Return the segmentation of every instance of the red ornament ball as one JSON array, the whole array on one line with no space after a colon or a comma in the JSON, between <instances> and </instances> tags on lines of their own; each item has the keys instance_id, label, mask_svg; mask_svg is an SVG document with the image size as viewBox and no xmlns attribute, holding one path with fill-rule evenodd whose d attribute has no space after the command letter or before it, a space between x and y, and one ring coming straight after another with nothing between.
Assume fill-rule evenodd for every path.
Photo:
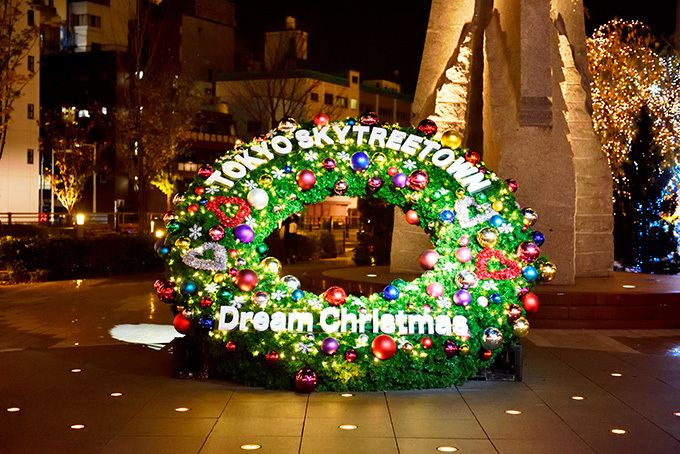
<instances>
[{"instance_id":1,"label":"red ornament ball","mask_svg":"<svg viewBox=\"0 0 680 454\"><path fill-rule=\"evenodd\" d=\"M450 359L456 356L458 352L458 347L454 341L450 340L446 340L443 345L445 354L446 355L448 359Z\"/></svg>"},{"instance_id":2,"label":"red ornament ball","mask_svg":"<svg viewBox=\"0 0 680 454\"><path fill-rule=\"evenodd\" d=\"M318 113L314 118L314 124L320 129L329 124L330 119L329 118L325 113Z\"/></svg>"},{"instance_id":3,"label":"red ornament ball","mask_svg":"<svg viewBox=\"0 0 680 454\"><path fill-rule=\"evenodd\" d=\"M432 347L433 346L433 342L431 338L427 337L423 337L420 341L421 344L424 349L428 349Z\"/></svg>"},{"instance_id":4,"label":"red ornament ball","mask_svg":"<svg viewBox=\"0 0 680 454\"><path fill-rule=\"evenodd\" d=\"M516 192L518 188L518 184L516 180L514 179L508 179L504 181L508 184L509 189L513 192Z\"/></svg>"},{"instance_id":5,"label":"red ornament ball","mask_svg":"<svg viewBox=\"0 0 680 454\"><path fill-rule=\"evenodd\" d=\"M268 364L272 365L276 363L277 362L279 358L279 354L275 351L269 351L265 356L265 360Z\"/></svg>"},{"instance_id":6,"label":"red ornament ball","mask_svg":"<svg viewBox=\"0 0 680 454\"><path fill-rule=\"evenodd\" d=\"M422 252L419 258L419 262L421 267L425 270L433 270L440 257L439 253L431 249L429 249Z\"/></svg>"},{"instance_id":7,"label":"red ornament ball","mask_svg":"<svg viewBox=\"0 0 680 454\"><path fill-rule=\"evenodd\" d=\"M396 353L397 347L396 343L392 337L385 334L383 334L376 337L373 341L371 345L372 351L377 358L381 360L385 360L391 358Z\"/></svg>"},{"instance_id":8,"label":"red ornament ball","mask_svg":"<svg viewBox=\"0 0 680 454\"><path fill-rule=\"evenodd\" d=\"M196 195L200 196L201 195L205 192L205 188L201 186L197 186L194 191Z\"/></svg>"},{"instance_id":9,"label":"red ornament ball","mask_svg":"<svg viewBox=\"0 0 680 454\"><path fill-rule=\"evenodd\" d=\"M174 327L176 331L182 334L188 334L191 330L191 323L189 319L187 319L180 311L175 317L173 323Z\"/></svg>"},{"instance_id":10,"label":"red ornament ball","mask_svg":"<svg viewBox=\"0 0 680 454\"><path fill-rule=\"evenodd\" d=\"M521 297L522 305L527 313L534 313L538 311L539 307L539 299L535 294L531 293L527 293Z\"/></svg>"},{"instance_id":11,"label":"red ornament ball","mask_svg":"<svg viewBox=\"0 0 680 454\"><path fill-rule=\"evenodd\" d=\"M296 181L301 190L306 191L311 189L315 186L316 182L316 178L315 173L308 169L303 169L297 173L296 177Z\"/></svg>"},{"instance_id":12,"label":"red ornament ball","mask_svg":"<svg viewBox=\"0 0 680 454\"><path fill-rule=\"evenodd\" d=\"M302 393L309 393L313 392L316 388L317 384L317 375L312 369L308 368L301 368L297 373L295 377L295 383L296 391Z\"/></svg>"},{"instance_id":13,"label":"red ornament ball","mask_svg":"<svg viewBox=\"0 0 680 454\"><path fill-rule=\"evenodd\" d=\"M247 269L242 269L236 274L235 281L236 286L242 291L247 292L251 291L257 286L258 282L258 278L257 274L253 270Z\"/></svg>"},{"instance_id":14,"label":"red ornament ball","mask_svg":"<svg viewBox=\"0 0 680 454\"><path fill-rule=\"evenodd\" d=\"M469 151L465 153L465 157L466 161L474 165L475 165L480 161L480 157L479 154L473 151Z\"/></svg>"},{"instance_id":15,"label":"red ornament ball","mask_svg":"<svg viewBox=\"0 0 680 454\"><path fill-rule=\"evenodd\" d=\"M484 361L487 361L491 359L493 355L493 352L490 350L485 349L481 349L479 353L480 359Z\"/></svg>"},{"instance_id":16,"label":"red ornament ball","mask_svg":"<svg viewBox=\"0 0 680 454\"><path fill-rule=\"evenodd\" d=\"M378 115L374 112L370 111L364 111L361 115L360 119L360 123L365 126L374 126L379 124L379 119Z\"/></svg>"},{"instance_id":17,"label":"red ornament ball","mask_svg":"<svg viewBox=\"0 0 680 454\"><path fill-rule=\"evenodd\" d=\"M239 254L238 250L234 249L230 249L228 252L229 256L232 258L237 258Z\"/></svg>"},{"instance_id":18,"label":"red ornament ball","mask_svg":"<svg viewBox=\"0 0 680 454\"><path fill-rule=\"evenodd\" d=\"M411 188L416 191L420 191L426 188L429 182L429 177L427 173L421 170L415 170L409 175L408 179L408 183Z\"/></svg>"},{"instance_id":19,"label":"red ornament ball","mask_svg":"<svg viewBox=\"0 0 680 454\"><path fill-rule=\"evenodd\" d=\"M356 360L357 356L356 352L354 349L350 349L346 351L344 356L347 362L353 362Z\"/></svg>"},{"instance_id":20,"label":"red ornament ball","mask_svg":"<svg viewBox=\"0 0 680 454\"><path fill-rule=\"evenodd\" d=\"M196 213L197 212L199 208L197 204L190 204L187 209L188 211L192 213Z\"/></svg>"},{"instance_id":21,"label":"red ornament ball","mask_svg":"<svg viewBox=\"0 0 680 454\"><path fill-rule=\"evenodd\" d=\"M414 225L418 225L420 221L420 219L418 213L414 210L410 210L406 212L406 220L409 224Z\"/></svg>"},{"instance_id":22,"label":"red ornament ball","mask_svg":"<svg viewBox=\"0 0 680 454\"><path fill-rule=\"evenodd\" d=\"M325 300L329 305L334 306L340 306L346 302L346 293L344 289L338 286L330 286L326 291L324 296Z\"/></svg>"},{"instance_id":23,"label":"red ornament ball","mask_svg":"<svg viewBox=\"0 0 680 454\"><path fill-rule=\"evenodd\" d=\"M200 167L198 171L198 176L202 178L207 178L211 176L213 172L213 168L210 165L206 164Z\"/></svg>"},{"instance_id":24,"label":"red ornament ball","mask_svg":"<svg viewBox=\"0 0 680 454\"><path fill-rule=\"evenodd\" d=\"M227 352L231 353L235 352L237 348L236 343L232 341L228 341L225 345L225 348Z\"/></svg>"},{"instance_id":25,"label":"red ornament ball","mask_svg":"<svg viewBox=\"0 0 680 454\"><path fill-rule=\"evenodd\" d=\"M526 241L521 243L518 247L516 251L517 256L523 261L527 263L533 262L539 257L540 253L539 247L535 243Z\"/></svg>"},{"instance_id":26,"label":"red ornament ball","mask_svg":"<svg viewBox=\"0 0 680 454\"><path fill-rule=\"evenodd\" d=\"M332 171L336 168L337 164L336 162L333 158L327 157L322 162L323 168L327 171Z\"/></svg>"},{"instance_id":27,"label":"red ornament ball","mask_svg":"<svg viewBox=\"0 0 680 454\"><path fill-rule=\"evenodd\" d=\"M418 130L426 136L429 137L433 136L438 130L437 126L435 122L429 119L425 119L420 122L418 126Z\"/></svg>"},{"instance_id":28,"label":"red ornament ball","mask_svg":"<svg viewBox=\"0 0 680 454\"><path fill-rule=\"evenodd\" d=\"M426 288L426 293L430 296L436 298L438 298L442 296L444 292L444 288L443 288L442 284L441 284L437 282L433 282L433 283L428 284Z\"/></svg>"},{"instance_id":29,"label":"red ornament ball","mask_svg":"<svg viewBox=\"0 0 680 454\"><path fill-rule=\"evenodd\" d=\"M211 297L205 296L201 298L200 305L203 307L208 307L212 305L213 301Z\"/></svg>"},{"instance_id":30,"label":"red ornament ball","mask_svg":"<svg viewBox=\"0 0 680 454\"><path fill-rule=\"evenodd\" d=\"M388 175L393 177L394 176L398 173L398 169L396 167L392 166L391 166L387 169L387 173Z\"/></svg>"}]
</instances>

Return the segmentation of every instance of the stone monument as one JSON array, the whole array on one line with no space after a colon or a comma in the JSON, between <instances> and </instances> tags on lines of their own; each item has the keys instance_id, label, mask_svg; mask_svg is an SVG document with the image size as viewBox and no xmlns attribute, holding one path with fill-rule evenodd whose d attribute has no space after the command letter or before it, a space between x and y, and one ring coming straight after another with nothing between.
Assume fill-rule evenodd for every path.
<instances>
[{"instance_id":1,"label":"stone monument","mask_svg":"<svg viewBox=\"0 0 680 454\"><path fill-rule=\"evenodd\" d=\"M428 117L438 124L440 133L453 129L461 135L464 146L480 153L485 163L503 179L514 178L520 183L516 196L521 205L533 208L540 217L534 229L542 231L547 239L542 251L557 265L559 273L553 283L572 284L577 276L610 276L613 265L613 249L612 181L608 164L591 122L591 104L582 0L433 0L413 109L413 125ZM392 272L419 272L418 254L429 245L429 239L419 227L408 225L399 210L395 216L391 262Z\"/></svg>"}]
</instances>

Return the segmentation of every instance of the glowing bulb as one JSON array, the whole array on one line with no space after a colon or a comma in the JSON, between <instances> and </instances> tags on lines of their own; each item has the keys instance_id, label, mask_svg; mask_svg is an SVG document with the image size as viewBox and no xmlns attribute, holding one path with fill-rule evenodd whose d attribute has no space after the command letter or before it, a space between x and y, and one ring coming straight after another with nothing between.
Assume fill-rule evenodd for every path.
<instances>
[{"instance_id":1,"label":"glowing bulb","mask_svg":"<svg viewBox=\"0 0 680 454\"><path fill-rule=\"evenodd\" d=\"M344 393L340 395L343 397L348 398L353 397L353 394L351 393Z\"/></svg>"},{"instance_id":2,"label":"glowing bulb","mask_svg":"<svg viewBox=\"0 0 680 454\"><path fill-rule=\"evenodd\" d=\"M123 393L119 392L114 392L109 395L112 397L119 397L123 395Z\"/></svg>"},{"instance_id":3,"label":"glowing bulb","mask_svg":"<svg viewBox=\"0 0 680 454\"><path fill-rule=\"evenodd\" d=\"M571 397L572 400L581 401L585 399L585 397L581 396L576 396L576 395Z\"/></svg>"},{"instance_id":4,"label":"glowing bulb","mask_svg":"<svg viewBox=\"0 0 680 454\"><path fill-rule=\"evenodd\" d=\"M614 372L610 374L612 377L622 377L622 374L617 372Z\"/></svg>"},{"instance_id":5,"label":"glowing bulb","mask_svg":"<svg viewBox=\"0 0 680 454\"><path fill-rule=\"evenodd\" d=\"M623 429L619 429L617 428L610 431L614 434L615 434L619 435L627 433L627 431Z\"/></svg>"},{"instance_id":6,"label":"glowing bulb","mask_svg":"<svg viewBox=\"0 0 680 454\"><path fill-rule=\"evenodd\" d=\"M505 413L507 414L514 415L518 415L522 413L521 411L517 410L506 410Z\"/></svg>"},{"instance_id":7,"label":"glowing bulb","mask_svg":"<svg viewBox=\"0 0 680 454\"><path fill-rule=\"evenodd\" d=\"M82 424L74 424L70 426L71 429L76 430L80 430L85 428L86 426Z\"/></svg>"},{"instance_id":8,"label":"glowing bulb","mask_svg":"<svg viewBox=\"0 0 680 454\"><path fill-rule=\"evenodd\" d=\"M438 450L436 451L445 452L456 452L457 450L457 448L456 447L448 446L440 446L436 448Z\"/></svg>"},{"instance_id":9,"label":"glowing bulb","mask_svg":"<svg viewBox=\"0 0 680 454\"><path fill-rule=\"evenodd\" d=\"M71 369L70 372L74 373L78 373L82 372L82 369L78 368L73 368L75 369Z\"/></svg>"},{"instance_id":10,"label":"glowing bulb","mask_svg":"<svg viewBox=\"0 0 680 454\"><path fill-rule=\"evenodd\" d=\"M358 428L358 426L351 424L344 424L337 427L343 430L354 430Z\"/></svg>"},{"instance_id":11,"label":"glowing bulb","mask_svg":"<svg viewBox=\"0 0 680 454\"><path fill-rule=\"evenodd\" d=\"M16 412L20 411L20 408L18 407L9 407L8 409L7 407L7 412Z\"/></svg>"},{"instance_id":12,"label":"glowing bulb","mask_svg":"<svg viewBox=\"0 0 680 454\"><path fill-rule=\"evenodd\" d=\"M174 411L179 412L186 412L190 410L188 407L179 407L174 409L176 410Z\"/></svg>"},{"instance_id":13,"label":"glowing bulb","mask_svg":"<svg viewBox=\"0 0 680 454\"><path fill-rule=\"evenodd\" d=\"M240 448L243 450L257 450L261 449L262 446L257 444L245 444L240 446Z\"/></svg>"}]
</instances>

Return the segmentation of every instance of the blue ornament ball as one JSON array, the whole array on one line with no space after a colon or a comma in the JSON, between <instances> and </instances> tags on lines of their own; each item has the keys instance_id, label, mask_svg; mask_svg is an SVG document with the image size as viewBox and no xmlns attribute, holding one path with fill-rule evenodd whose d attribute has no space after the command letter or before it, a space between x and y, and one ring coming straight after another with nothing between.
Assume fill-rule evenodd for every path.
<instances>
[{"instance_id":1,"label":"blue ornament ball","mask_svg":"<svg viewBox=\"0 0 680 454\"><path fill-rule=\"evenodd\" d=\"M368 155L364 152L355 152L351 157L350 164L353 170L358 171L365 171L370 165L370 159Z\"/></svg>"},{"instance_id":2,"label":"blue ornament ball","mask_svg":"<svg viewBox=\"0 0 680 454\"><path fill-rule=\"evenodd\" d=\"M356 120L353 118L349 118L351 119L347 119L346 122L347 125L354 125L356 124Z\"/></svg>"},{"instance_id":3,"label":"blue ornament ball","mask_svg":"<svg viewBox=\"0 0 680 454\"><path fill-rule=\"evenodd\" d=\"M527 266L522 269L522 274L527 281L529 282L533 282L534 281L538 278L539 274L537 270L532 266Z\"/></svg>"},{"instance_id":4,"label":"blue ornament ball","mask_svg":"<svg viewBox=\"0 0 680 454\"><path fill-rule=\"evenodd\" d=\"M190 280L187 280L182 282L180 286L180 290L183 295L188 296L193 296L197 291L197 286L195 282Z\"/></svg>"},{"instance_id":5,"label":"blue ornament ball","mask_svg":"<svg viewBox=\"0 0 680 454\"><path fill-rule=\"evenodd\" d=\"M292 292L291 297L294 300L292 301L297 301L301 300L304 296L304 292L302 290L298 289L297 289Z\"/></svg>"},{"instance_id":6,"label":"blue ornament ball","mask_svg":"<svg viewBox=\"0 0 680 454\"><path fill-rule=\"evenodd\" d=\"M293 170L291 166L289 165L287 165L283 167L283 171L288 174L293 172Z\"/></svg>"},{"instance_id":7,"label":"blue ornament ball","mask_svg":"<svg viewBox=\"0 0 680 454\"><path fill-rule=\"evenodd\" d=\"M396 286L392 285L387 285L382 292L382 295L385 300L390 301L396 300L400 295L400 293Z\"/></svg>"},{"instance_id":8,"label":"blue ornament ball","mask_svg":"<svg viewBox=\"0 0 680 454\"><path fill-rule=\"evenodd\" d=\"M204 205L206 205L208 201L207 199L202 198L199 200L199 204Z\"/></svg>"},{"instance_id":9,"label":"blue ornament ball","mask_svg":"<svg viewBox=\"0 0 680 454\"><path fill-rule=\"evenodd\" d=\"M455 217L453 212L449 210L443 210L440 214L439 219L443 222L451 222L453 221Z\"/></svg>"},{"instance_id":10,"label":"blue ornament ball","mask_svg":"<svg viewBox=\"0 0 680 454\"><path fill-rule=\"evenodd\" d=\"M208 330L212 330L214 326L214 320L209 316L204 316L200 318L198 322L199 326L203 328Z\"/></svg>"},{"instance_id":11,"label":"blue ornament ball","mask_svg":"<svg viewBox=\"0 0 680 454\"><path fill-rule=\"evenodd\" d=\"M502 226L505 222L503 218L499 215L495 215L490 218L489 223L490 225L494 227L498 227Z\"/></svg>"},{"instance_id":12,"label":"blue ornament ball","mask_svg":"<svg viewBox=\"0 0 680 454\"><path fill-rule=\"evenodd\" d=\"M156 251L160 256L164 256L168 254L170 250L168 246L164 244L164 240L159 240L159 241L155 243L154 247Z\"/></svg>"},{"instance_id":13,"label":"blue ornament ball","mask_svg":"<svg viewBox=\"0 0 680 454\"><path fill-rule=\"evenodd\" d=\"M545 236L539 231L535 231L532 233L534 242L539 247L543 245L545 240Z\"/></svg>"},{"instance_id":14,"label":"blue ornament ball","mask_svg":"<svg viewBox=\"0 0 680 454\"><path fill-rule=\"evenodd\" d=\"M489 299L492 303L496 304L500 304L502 301L501 295L497 293L493 293L495 294L490 295Z\"/></svg>"}]
</instances>

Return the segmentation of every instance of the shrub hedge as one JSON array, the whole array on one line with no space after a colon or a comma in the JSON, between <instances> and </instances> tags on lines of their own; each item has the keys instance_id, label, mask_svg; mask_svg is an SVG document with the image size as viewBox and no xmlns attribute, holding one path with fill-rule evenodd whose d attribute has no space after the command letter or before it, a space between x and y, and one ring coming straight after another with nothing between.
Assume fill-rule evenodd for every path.
<instances>
[{"instance_id":1,"label":"shrub hedge","mask_svg":"<svg viewBox=\"0 0 680 454\"><path fill-rule=\"evenodd\" d=\"M0 270L6 270L12 282L32 282L50 280L73 279L162 271L165 263L154 251L154 238L150 236L138 236L117 235L86 238L62 237L0 237Z\"/></svg>"}]
</instances>

